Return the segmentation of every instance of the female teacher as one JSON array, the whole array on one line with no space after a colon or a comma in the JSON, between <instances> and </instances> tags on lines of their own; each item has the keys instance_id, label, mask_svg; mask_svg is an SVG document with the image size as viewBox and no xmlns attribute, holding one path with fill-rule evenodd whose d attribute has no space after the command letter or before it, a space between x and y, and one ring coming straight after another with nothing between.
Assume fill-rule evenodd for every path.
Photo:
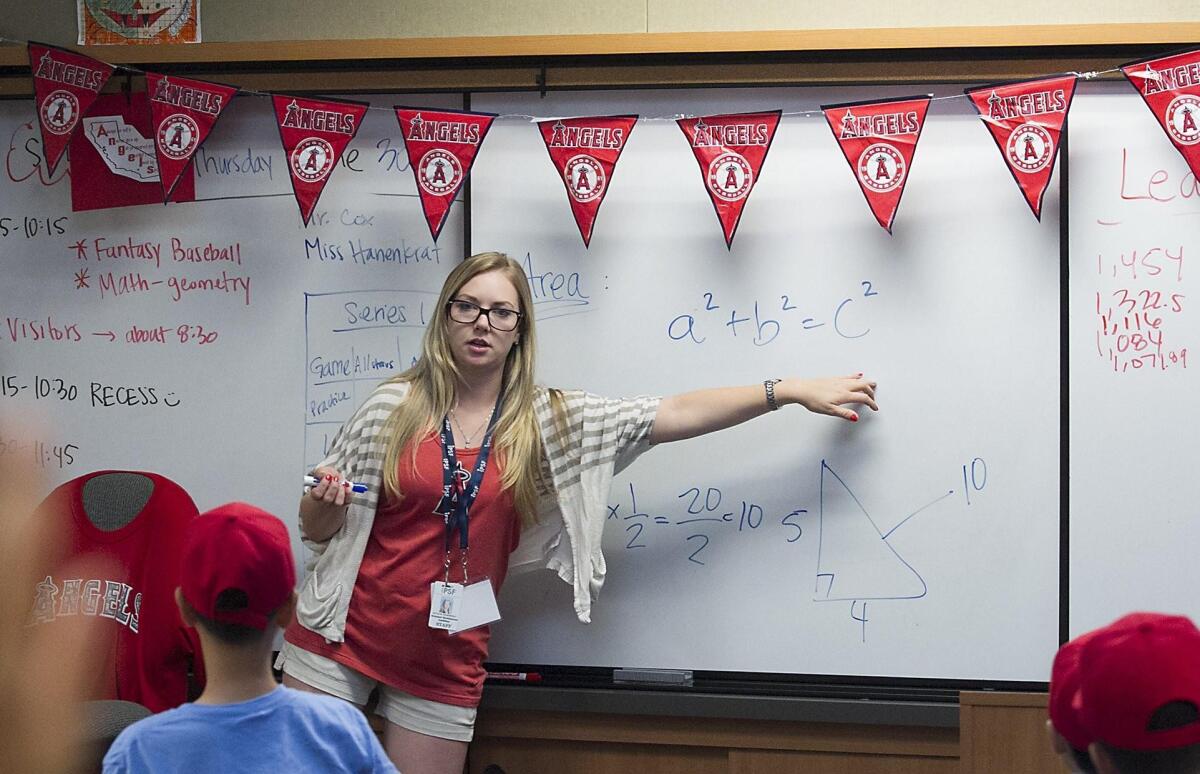
<instances>
[{"instance_id":1,"label":"female teacher","mask_svg":"<svg viewBox=\"0 0 1200 774\"><path fill-rule=\"evenodd\" d=\"M601 539L612 477L652 445L694 437L732 426L789 403L800 404L810 411L857 422L851 403L876 409L875 384L859 375L824 379L772 379L750 386L702 390L663 398L607 399L581 392L549 389L535 385L535 329L531 295L523 269L502 253L479 253L449 273L424 337L422 357L413 367L379 386L340 430L300 506L301 533L314 553L278 663L287 686L330 694L362 706L378 687L378 711L386 720L383 746L404 774L460 774L484 683L489 629L471 623L486 620L522 534L535 525L553 535L537 545L542 563L573 585L575 612L585 623L604 574ZM353 494L349 482L367 485L366 493Z\"/></svg>"}]
</instances>

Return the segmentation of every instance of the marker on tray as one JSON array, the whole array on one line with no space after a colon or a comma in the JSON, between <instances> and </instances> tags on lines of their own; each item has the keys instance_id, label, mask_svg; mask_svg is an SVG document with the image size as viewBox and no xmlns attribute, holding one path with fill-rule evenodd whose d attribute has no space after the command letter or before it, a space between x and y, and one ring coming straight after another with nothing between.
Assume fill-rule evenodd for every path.
<instances>
[{"instance_id":1,"label":"marker on tray","mask_svg":"<svg viewBox=\"0 0 1200 774\"><path fill-rule=\"evenodd\" d=\"M542 677L539 673L533 672L499 672L489 671L485 674L487 679L505 681L523 682L536 683L541 681Z\"/></svg>"}]
</instances>

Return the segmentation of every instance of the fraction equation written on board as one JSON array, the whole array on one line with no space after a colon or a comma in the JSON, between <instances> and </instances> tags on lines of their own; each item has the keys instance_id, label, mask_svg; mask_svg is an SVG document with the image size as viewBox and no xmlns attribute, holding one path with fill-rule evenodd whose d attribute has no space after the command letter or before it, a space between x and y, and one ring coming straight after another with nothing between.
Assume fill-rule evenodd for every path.
<instances>
[{"instance_id":1,"label":"fraction equation written on board","mask_svg":"<svg viewBox=\"0 0 1200 774\"><path fill-rule=\"evenodd\" d=\"M631 481L618 499L608 505L606 530L618 535L624 551L635 554L654 545L660 548L654 561L677 561L697 572L711 563L734 561L732 553L713 554L707 549L716 541L767 540L796 545L814 544L817 557L813 573L813 602L849 603L849 614L866 642L867 602L921 599L929 590L918 568L906 560L891 542L892 535L918 516L944 516L954 509L965 513L983 497L988 483L988 465L982 457L974 457L946 473L953 486L938 489L936 496L916 506L891 514L864 503L842 476L825 461L821 462L819 491L814 503L797 503L791 507L770 509L725 487L711 486L706 482L679 487L673 502L649 504L638 497L637 486Z\"/></svg>"}]
</instances>

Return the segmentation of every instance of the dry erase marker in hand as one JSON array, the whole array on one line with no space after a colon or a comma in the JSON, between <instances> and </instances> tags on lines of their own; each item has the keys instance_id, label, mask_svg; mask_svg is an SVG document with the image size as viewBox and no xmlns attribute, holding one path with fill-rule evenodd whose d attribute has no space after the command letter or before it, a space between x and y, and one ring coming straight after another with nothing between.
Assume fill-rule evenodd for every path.
<instances>
[{"instance_id":1,"label":"dry erase marker in hand","mask_svg":"<svg viewBox=\"0 0 1200 774\"><path fill-rule=\"evenodd\" d=\"M365 493L368 491L368 487L364 484L354 483L346 481L344 484L349 484L350 490L356 493ZM307 487L315 487L320 481L320 480L310 475L306 475L304 478L304 485Z\"/></svg>"}]
</instances>

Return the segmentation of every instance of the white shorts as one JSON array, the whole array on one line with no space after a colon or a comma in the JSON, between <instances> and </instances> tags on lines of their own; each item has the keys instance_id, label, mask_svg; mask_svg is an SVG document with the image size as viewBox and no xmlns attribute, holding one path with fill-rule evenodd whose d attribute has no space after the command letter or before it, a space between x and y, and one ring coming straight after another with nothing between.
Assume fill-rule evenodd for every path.
<instances>
[{"instance_id":1,"label":"white shorts","mask_svg":"<svg viewBox=\"0 0 1200 774\"><path fill-rule=\"evenodd\" d=\"M285 641L275 663L275 668L308 685L361 707L365 706L372 691L378 686L379 696L376 712L388 721L406 729L429 736L455 741L468 742L472 740L477 710L419 698L386 685L334 660L307 651Z\"/></svg>"}]
</instances>

